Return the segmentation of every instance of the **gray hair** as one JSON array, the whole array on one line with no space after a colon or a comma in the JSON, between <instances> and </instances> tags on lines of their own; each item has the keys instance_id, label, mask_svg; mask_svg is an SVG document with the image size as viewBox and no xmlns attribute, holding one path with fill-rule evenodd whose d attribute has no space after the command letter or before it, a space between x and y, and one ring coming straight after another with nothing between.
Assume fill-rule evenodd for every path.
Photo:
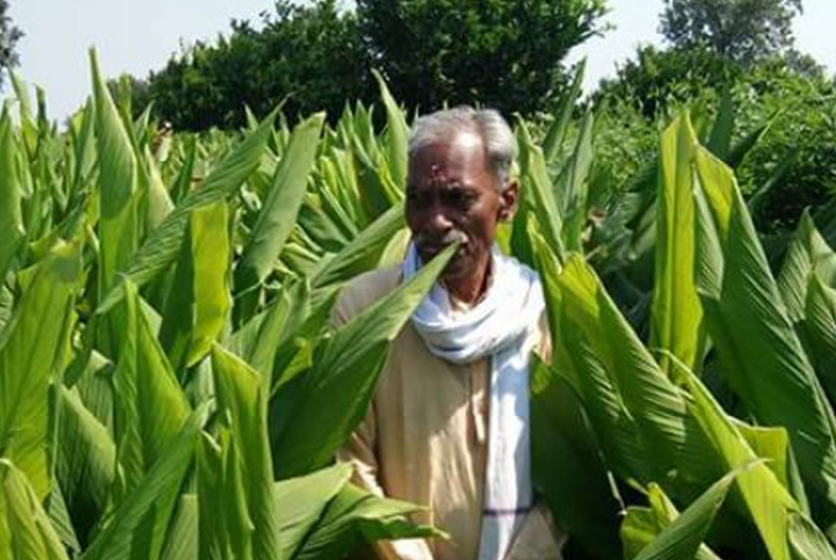
<instances>
[{"instance_id":1,"label":"gray hair","mask_svg":"<svg viewBox=\"0 0 836 560\"><path fill-rule=\"evenodd\" d=\"M454 134L463 130L471 130L477 133L482 140L485 151L485 157L501 191L508 186L512 168L516 155L516 140L511 128L498 111L491 109L483 109L477 110L469 106L459 106L451 109L438 111L419 118L414 122L408 148L410 160L423 148L442 140L449 140Z\"/></svg>"}]
</instances>

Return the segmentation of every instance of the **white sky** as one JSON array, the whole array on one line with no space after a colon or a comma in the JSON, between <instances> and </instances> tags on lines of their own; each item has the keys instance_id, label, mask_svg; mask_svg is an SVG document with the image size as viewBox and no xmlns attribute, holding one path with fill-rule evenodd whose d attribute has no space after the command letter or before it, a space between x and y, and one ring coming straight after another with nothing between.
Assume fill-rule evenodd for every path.
<instances>
[{"instance_id":1,"label":"white sky","mask_svg":"<svg viewBox=\"0 0 836 560\"><path fill-rule=\"evenodd\" d=\"M257 20L260 12L273 9L271 0L145 0L141 2L118 0L10 0L9 16L27 35L17 44L21 62L18 70L28 82L42 86L46 91L50 116L61 119L80 105L91 89L86 49L93 44L97 47L103 73L110 78L126 72L143 77L152 69L162 68L173 52L179 51L181 45L214 38L220 32L228 32L231 18ZM632 56L638 44L662 42L657 30L663 0L609 0L612 11L606 19L617 26L604 37L591 39L571 54L572 61L587 56L587 88L593 87L601 77L614 73L617 64ZM832 0L804 0L805 14L796 20L797 47L828 66L830 71L836 73L836 37L831 35L836 27L836 3Z\"/></svg>"}]
</instances>

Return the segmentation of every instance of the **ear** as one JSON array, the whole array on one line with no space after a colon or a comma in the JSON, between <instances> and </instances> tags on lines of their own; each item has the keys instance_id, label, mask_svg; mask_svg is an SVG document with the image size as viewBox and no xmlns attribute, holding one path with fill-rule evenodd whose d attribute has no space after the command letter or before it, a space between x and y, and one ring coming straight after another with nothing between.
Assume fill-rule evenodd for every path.
<instances>
[{"instance_id":1,"label":"ear","mask_svg":"<svg viewBox=\"0 0 836 560\"><path fill-rule=\"evenodd\" d=\"M515 213L517 208L519 189L519 182L515 179L510 181L500 195L499 221L508 221L512 219Z\"/></svg>"}]
</instances>

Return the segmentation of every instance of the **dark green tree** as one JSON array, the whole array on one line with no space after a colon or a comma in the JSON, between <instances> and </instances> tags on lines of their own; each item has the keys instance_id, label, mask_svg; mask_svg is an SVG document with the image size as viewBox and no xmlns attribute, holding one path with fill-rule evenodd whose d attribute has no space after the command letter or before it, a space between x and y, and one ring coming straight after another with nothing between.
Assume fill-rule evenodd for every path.
<instances>
[{"instance_id":1,"label":"dark green tree","mask_svg":"<svg viewBox=\"0 0 836 560\"><path fill-rule=\"evenodd\" d=\"M357 0L357 11L361 27L375 66L383 70L389 79L396 97L410 107L430 111L444 104L479 103L498 108L507 114L513 112L529 113L545 107L565 83L565 73L561 62L570 49L601 30L597 23L606 10L605 0L485 0L465 2L454 0Z\"/></svg>"},{"instance_id":2,"label":"dark green tree","mask_svg":"<svg viewBox=\"0 0 836 560\"><path fill-rule=\"evenodd\" d=\"M2 87L4 79L4 71L16 66L18 62L18 57L15 48L18 41L23 35L22 31L14 25L7 13L9 5L7 0L0 0L0 87Z\"/></svg>"},{"instance_id":3,"label":"dark green tree","mask_svg":"<svg viewBox=\"0 0 836 560\"><path fill-rule=\"evenodd\" d=\"M801 0L665 0L665 8L661 15L660 31L675 48L707 47L719 55L746 64L754 63L791 47L793 43L792 19L803 10Z\"/></svg>"},{"instance_id":4,"label":"dark green tree","mask_svg":"<svg viewBox=\"0 0 836 560\"><path fill-rule=\"evenodd\" d=\"M215 44L199 43L171 59L163 70L150 74L147 88L159 115L179 129L201 130L211 126L236 127L243 123L245 104L259 115L263 115L285 99L284 112L290 116L324 110L333 118L338 117L347 99L368 99L373 89L363 45L353 12L339 12L335 0L320 0L313 5L301 6L286 0L279 0L275 5L275 14L262 14L261 30L244 21L232 21L232 30L228 37L221 36Z\"/></svg>"}]
</instances>

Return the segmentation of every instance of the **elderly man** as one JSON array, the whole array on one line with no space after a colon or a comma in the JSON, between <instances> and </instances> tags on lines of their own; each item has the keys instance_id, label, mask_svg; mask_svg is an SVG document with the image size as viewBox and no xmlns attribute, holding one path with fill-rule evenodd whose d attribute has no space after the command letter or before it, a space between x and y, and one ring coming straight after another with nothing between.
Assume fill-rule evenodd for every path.
<instances>
[{"instance_id":1,"label":"elderly man","mask_svg":"<svg viewBox=\"0 0 836 560\"><path fill-rule=\"evenodd\" d=\"M371 272L358 278L346 288L337 307L336 320L343 323L385 295L451 243L460 242L459 250L395 342L366 418L340 455L356 464L356 481L377 493L427 506L426 514L415 516L417 522L434 524L449 534L450 539L408 540L379 544L375 549L380 558L411 560L453 560L560 559L559 543L544 508L535 507L530 474L528 369L530 352L548 353L543 297L536 273L513 259L502 255L493 245L497 224L512 217L518 197L518 183L510 178L516 143L509 126L497 112L461 107L428 115L416 121L410 141L406 217L413 239L402 267Z\"/></svg>"}]
</instances>

